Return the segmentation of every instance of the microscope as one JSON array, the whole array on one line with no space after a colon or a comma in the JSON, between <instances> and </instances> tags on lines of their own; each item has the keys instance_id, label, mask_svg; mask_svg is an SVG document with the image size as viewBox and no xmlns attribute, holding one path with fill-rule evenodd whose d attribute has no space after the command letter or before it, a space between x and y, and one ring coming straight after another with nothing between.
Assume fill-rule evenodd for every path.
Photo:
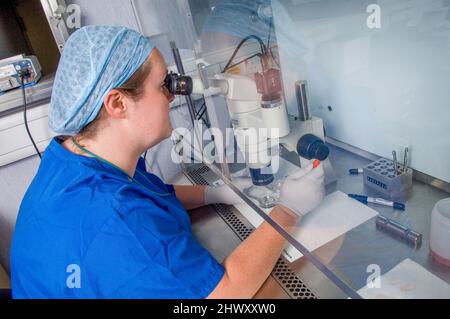
<instances>
[{"instance_id":1,"label":"microscope","mask_svg":"<svg viewBox=\"0 0 450 319\"><path fill-rule=\"evenodd\" d=\"M296 152L299 166L304 166L312 160L316 159L323 161L328 158L329 150L324 141L324 132L322 119L310 117L306 95L306 85L305 81L296 83L297 96L301 117L289 117L283 97L283 89L280 70L272 64L273 59L268 55L261 55L261 61L262 71L256 73L251 77L245 75L221 72L210 77L200 71L200 77L192 77L171 73L167 74L166 85L171 93L184 95L199 94L206 96L220 95L225 98L228 111L230 116L236 143L246 162L254 187L249 193L258 194L254 198L258 199L261 207L268 208L276 205L276 194L270 195L275 178L272 169L272 160L274 155L272 150L274 145L278 144L289 153ZM262 188L267 191L261 192Z\"/></svg>"}]
</instances>

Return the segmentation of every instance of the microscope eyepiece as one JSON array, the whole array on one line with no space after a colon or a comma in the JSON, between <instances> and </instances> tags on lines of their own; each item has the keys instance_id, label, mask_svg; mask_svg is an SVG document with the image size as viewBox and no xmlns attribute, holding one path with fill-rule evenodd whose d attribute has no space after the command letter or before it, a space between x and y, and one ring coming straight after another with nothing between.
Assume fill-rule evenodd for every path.
<instances>
[{"instance_id":1,"label":"microscope eyepiece","mask_svg":"<svg viewBox=\"0 0 450 319\"><path fill-rule=\"evenodd\" d=\"M171 73L168 73L165 79L165 85L169 92L174 95L190 95L192 94L193 86L193 82L191 77L170 72Z\"/></svg>"},{"instance_id":2,"label":"microscope eyepiece","mask_svg":"<svg viewBox=\"0 0 450 319\"><path fill-rule=\"evenodd\" d=\"M297 147L297 151L300 156L309 160L314 159L318 160L323 161L327 159L329 155L329 149L326 145L323 140L316 136L312 134L307 134L302 136L298 142Z\"/></svg>"}]
</instances>

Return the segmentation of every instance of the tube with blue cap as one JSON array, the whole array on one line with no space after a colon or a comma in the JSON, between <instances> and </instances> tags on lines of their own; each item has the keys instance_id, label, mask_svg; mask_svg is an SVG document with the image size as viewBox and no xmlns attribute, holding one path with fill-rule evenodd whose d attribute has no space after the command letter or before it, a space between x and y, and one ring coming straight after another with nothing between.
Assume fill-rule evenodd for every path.
<instances>
[{"instance_id":1,"label":"tube with blue cap","mask_svg":"<svg viewBox=\"0 0 450 319\"><path fill-rule=\"evenodd\" d=\"M369 203L371 203L386 206L391 207L397 210L405 211L406 207L406 205L405 204L386 200L381 198L374 198L362 195L350 194L348 194L348 197L355 199L366 205Z\"/></svg>"},{"instance_id":2,"label":"tube with blue cap","mask_svg":"<svg viewBox=\"0 0 450 319\"><path fill-rule=\"evenodd\" d=\"M363 169L359 168L354 168L356 169L349 169L349 174L352 175L356 175L363 174L364 170L363 172Z\"/></svg>"}]
</instances>

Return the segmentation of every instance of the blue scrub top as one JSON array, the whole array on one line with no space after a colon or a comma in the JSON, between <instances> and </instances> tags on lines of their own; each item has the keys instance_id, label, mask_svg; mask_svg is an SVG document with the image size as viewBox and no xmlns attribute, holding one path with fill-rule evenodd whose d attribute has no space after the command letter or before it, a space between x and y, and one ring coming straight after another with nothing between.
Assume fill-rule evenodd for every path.
<instances>
[{"instance_id":1,"label":"blue scrub top","mask_svg":"<svg viewBox=\"0 0 450 319\"><path fill-rule=\"evenodd\" d=\"M173 186L164 184L157 176L146 172L144 159L140 159L137 167L151 182L136 173L135 178L147 188L128 179L126 175L115 168L90 157L77 155L65 149L55 137L44 153L38 172L31 184L21 204L11 248L11 284L14 298L205 298L216 287L224 273L223 267L194 239L188 214L176 197ZM165 197L156 195L147 189L160 193L171 193Z\"/></svg>"}]
</instances>

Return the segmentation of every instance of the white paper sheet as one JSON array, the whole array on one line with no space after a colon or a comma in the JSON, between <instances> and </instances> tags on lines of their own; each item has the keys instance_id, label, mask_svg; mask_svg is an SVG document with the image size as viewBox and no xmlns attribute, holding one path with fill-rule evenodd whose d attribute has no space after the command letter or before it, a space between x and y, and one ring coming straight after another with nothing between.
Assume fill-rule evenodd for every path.
<instances>
[{"instance_id":1,"label":"white paper sheet","mask_svg":"<svg viewBox=\"0 0 450 319\"><path fill-rule=\"evenodd\" d=\"M297 230L292 234L294 238L310 251L312 251L333 240L368 220L374 217L378 214L375 210L355 200L351 199L344 193L338 191L325 197L323 203L315 210L307 215L299 222ZM255 227L257 227L264 221L251 207L245 204L235 206L249 221ZM286 258L291 262L296 260L303 256L300 252L291 245L287 244L283 253ZM268 213L271 210L263 210Z\"/></svg>"},{"instance_id":2,"label":"white paper sheet","mask_svg":"<svg viewBox=\"0 0 450 319\"><path fill-rule=\"evenodd\" d=\"M450 299L450 285L428 271L420 265L410 259L406 259L389 271L380 277L379 287L371 288L366 286L357 292L364 298L370 299Z\"/></svg>"}]
</instances>

